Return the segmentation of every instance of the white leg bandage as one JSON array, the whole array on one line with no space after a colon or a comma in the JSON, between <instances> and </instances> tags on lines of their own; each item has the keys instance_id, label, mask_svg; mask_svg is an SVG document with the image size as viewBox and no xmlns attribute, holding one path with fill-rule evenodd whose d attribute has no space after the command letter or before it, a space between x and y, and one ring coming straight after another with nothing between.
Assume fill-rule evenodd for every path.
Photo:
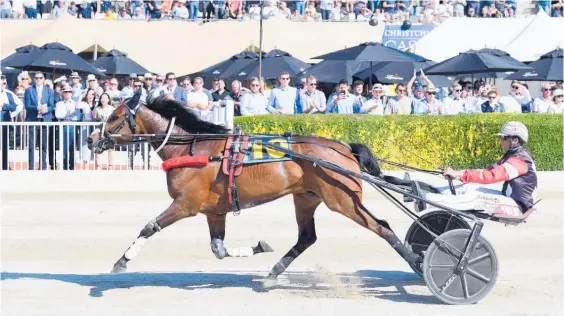
<instances>
[{"instance_id":1,"label":"white leg bandage","mask_svg":"<svg viewBox=\"0 0 564 316\"><path fill-rule=\"evenodd\" d=\"M249 257L253 256L253 249L250 247L240 247L236 248L228 248L227 251L230 257Z\"/></svg>"},{"instance_id":2,"label":"white leg bandage","mask_svg":"<svg viewBox=\"0 0 564 316\"><path fill-rule=\"evenodd\" d=\"M147 238L142 237L138 237L133 243L127 250L124 255L126 259L130 260L134 258L138 253L140 249L145 243L147 240Z\"/></svg>"}]
</instances>

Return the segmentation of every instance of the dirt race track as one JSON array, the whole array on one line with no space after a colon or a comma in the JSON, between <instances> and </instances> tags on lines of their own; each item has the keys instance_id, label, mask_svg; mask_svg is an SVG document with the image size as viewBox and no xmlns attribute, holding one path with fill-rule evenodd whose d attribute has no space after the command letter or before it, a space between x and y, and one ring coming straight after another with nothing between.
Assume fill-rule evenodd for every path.
<instances>
[{"instance_id":1,"label":"dirt race track","mask_svg":"<svg viewBox=\"0 0 564 316\"><path fill-rule=\"evenodd\" d=\"M276 251L247 258L230 258L218 261L210 250L208 228L203 215L181 221L156 234L145 244L137 258L130 262L128 273L117 275L108 274L113 264L136 237L142 227L168 205L169 199L151 200L143 195L105 201L103 195L88 198L71 196L54 199L3 200L1 213L2 245L1 316L48 315L303 315L562 315L563 304L562 267L563 234L562 196L554 195L545 197L527 223L513 228L487 221L483 234L495 246L500 262L500 273L496 287L485 299L472 306L450 306L440 303L427 288L424 282L383 240L339 214L330 212L324 205L317 209L316 218L318 241L291 265L277 287L263 292L261 280L295 242L297 235L292 198L287 198L242 212L240 216L228 215L226 247L253 246L260 239L267 240ZM365 204L379 217L387 220L402 240L411 221L385 199L365 198Z\"/></svg>"}]
</instances>

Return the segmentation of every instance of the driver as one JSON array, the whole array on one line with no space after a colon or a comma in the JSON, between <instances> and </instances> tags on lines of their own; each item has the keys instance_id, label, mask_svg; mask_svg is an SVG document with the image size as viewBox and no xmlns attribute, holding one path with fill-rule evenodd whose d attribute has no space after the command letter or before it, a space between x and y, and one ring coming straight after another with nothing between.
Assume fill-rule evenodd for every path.
<instances>
[{"instance_id":1,"label":"driver","mask_svg":"<svg viewBox=\"0 0 564 316\"><path fill-rule=\"evenodd\" d=\"M447 167L444 171L444 176L450 176L454 180L458 179L463 183L456 191L456 196L451 195L450 190L445 190L440 193L433 193L421 191L418 193L428 200L458 210L481 210L488 214L501 213L513 216L520 216L534 205L537 198L537 178L535 164L531 154L523 146L528 140L528 129L523 123L511 121L506 123L496 135L500 137L501 146L504 153L502 158L486 170L470 170L458 171ZM479 186L478 184L493 184L503 182L502 191L495 190ZM420 212L423 204L415 202L416 207Z\"/></svg>"}]
</instances>

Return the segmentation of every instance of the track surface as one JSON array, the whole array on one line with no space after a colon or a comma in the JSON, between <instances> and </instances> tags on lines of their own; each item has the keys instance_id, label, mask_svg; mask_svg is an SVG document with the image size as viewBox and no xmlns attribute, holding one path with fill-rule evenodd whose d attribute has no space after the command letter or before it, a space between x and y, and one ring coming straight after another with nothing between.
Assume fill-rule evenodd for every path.
<instances>
[{"instance_id":1,"label":"track surface","mask_svg":"<svg viewBox=\"0 0 564 316\"><path fill-rule=\"evenodd\" d=\"M1 314L6 315L236 315L396 315L561 315L563 307L562 270L562 197L547 197L538 204L538 212L532 215L527 223L513 228L487 221L483 234L493 243L500 260L500 273L496 287L485 299L473 306L446 306L435 299L423 282L383 240L339 214L331 212L323 205L319 207L316 216L318 241L291 265L277 287L263 293L260 281L277 261L295 243L297 234L292 199L287 198L242 212L240 216L228 215L226 246L254 246L259 239L267 240L276 251L247 258L216 259L209 247L209 237L205 217L199 216L176 223L153 236L129 266L129 273L118 275L108 274L113 264L137 235L142 227L168 205L168 200L143 200L143 196L121 200L107 200L102 195L89 199L66 198L45 200L3 200L1 213L2 249ZM379 217L387 220L402 240L411 222L407 217L384 199L365 199L365 205Z\"/></svg>"}]
</instances>

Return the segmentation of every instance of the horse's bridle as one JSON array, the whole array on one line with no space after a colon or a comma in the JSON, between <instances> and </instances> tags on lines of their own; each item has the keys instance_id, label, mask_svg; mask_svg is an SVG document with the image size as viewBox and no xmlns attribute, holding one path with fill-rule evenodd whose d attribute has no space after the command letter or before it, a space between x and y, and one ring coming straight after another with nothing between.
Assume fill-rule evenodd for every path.
<instances>
[{"instance_id":1,"label":"horse's bridle","mask_svg":"<svg viewBox=\"0 0 564 316\"><path fill-rule=\"evenodd\" d=\"M139 109L139 104L132 110L127 104L123 103L120 107L125 107L124 111L125 115L125 119L115 128L111 131L105 129L106 123L108 122L103 122L101 130L98 130L98 133L100 133L101 137L97 146L103 150L109 149L115 146L114 136L122 136L118 134L125 126L125 124L128 124L131 134L135 134L136 130L136 115Z\"/></svg>"}]
</instances>

